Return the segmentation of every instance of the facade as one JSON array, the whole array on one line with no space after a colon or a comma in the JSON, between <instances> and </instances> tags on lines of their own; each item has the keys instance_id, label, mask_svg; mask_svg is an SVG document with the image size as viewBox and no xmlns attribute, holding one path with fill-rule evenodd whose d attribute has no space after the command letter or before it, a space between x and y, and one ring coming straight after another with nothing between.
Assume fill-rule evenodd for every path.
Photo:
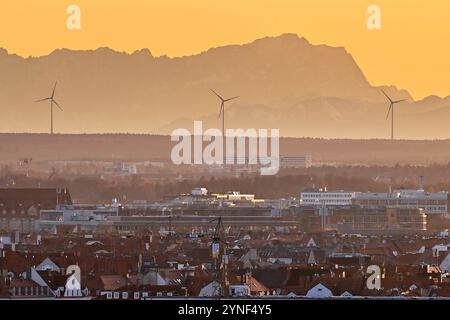
<instances>
[{"instance_id":1,"label":"facade","mask_svg":"<svg viewBox=\"0 0 450 320\"><path fill-rule=\"evenodd\" d=\"M322 229L322 218L317 212L317 208L310 206L302 206L298 207L290 208L288 213L284 215L286 218L290 218L295 219L298 223L298 227L300 231L305 232L320 232Z\"/></svg>"},{"instance_id":2,"label":"facade","mask_svg":"<svg viewBox=\"0 0 450 320\"><path fill-rule=\"evenodd\" d=\"M300 205L305 206L348 206L352 204L352 200L355 196L355 192L335 191L329 191L325 190L312 191L308 191L300 193Z\"/></svg>"},{"instance_id":3,"label":"facade","mask_svg":"<svg viewBox=\"0 0 450 320\"><path fill-rule=\"evenodd\" d=\"M209 230L213 227L211 220L220 216L224 225L226 225L232 230L242 229L244 227L292 227L297 226L298 221L292 220L286 220L281 217L273 216L245 216L237 215L233 216L213 215L177 215L173 216L109 216L106 221L102 221L97 224L98 228L104 227L103 230L120 234L139 234L154 231L168 230L175 228L189 232L194 228L205 230Z\"/></svg>"},{"instance_id":4,"label":"facade","mask_svg":"<svg viewBox=\"0 0 450 320\"><path fill-rule=\"evenodd\" d=\"M92 232L97 230L100 225L107 224L108 217L119 215L120 206L116 203L114 203L108 206L92 205L58 205L54 210L41 210L38 223L35 229L51 231L57 227L63 225L76 227L79 232L83 231Z\"/></svg>"},{"instance_id":5,"label":"facade","mask_svg":"<svg viewBox=\"0 0 450 320\"><path fill-rule=\"evenodd\" d=\"M29 233L35 230L39 219L41 210L53 209L60 204L73 204L68 189L49 189L31 188L23 189L9 188L7 189L0 189L0 230L5 231L18 231L22 233Z\"/></svg>"},{"instance_id":6,"label":"facade","mask_svg":"<svg viewBox=\"0 0 450 320\"><path fill-rule=\"evenodd\" d=\"M261 168L265 167L264 163L269 163L270 161L269 157L261 158L262 157L234 156L225 155L225 164L207 165L197 165L194 167L203 172L213 174L215 173L220 174L224 174L224 173L237 176L248 174L257 174ZM292 156L280 156L279 159L281 169L293 169L308 168L312 166L312 159L311 155L294 155Z\"/></svg>"},{"instance_id":7,"label":"facade","mask_svg":"<svg viewBox=\"0 0 450 320\"><path fill-rule=\"evenodd\" d=\"M130 163L119 162L109 167L105 167L105 174L108 174L122 176L128 176L137 174L137 168L136 164Z\"/></svg>"},{"instance_id":8,"label":"facade","mask_svg":"<svg viewBox=\"0 0 450 320\"><path fill-rule=\"evenodd\" d=\"M208 192L209 191L205 188L199 187L195 188L193 188L191 192L191 195L196 196L207 196Z\"/></svg>"},{"instance_id":9,"label":"facade","mask_svg":"<svg viewBox=\"0 0 450 320\"><path fill-rule=\"evenodd\" d=\"M422 233L427 230L427 220L423 209L417 208L390 208L384 207L372 208L354 207L347 208L335 208L331 210L331 214L328 218L329 227L334 228L343 233L360 233L364 234L391 233Z\"/></svg>"},{"instance_id":10,"label":"facade","mask_svg":"<svg viewBox=\"0 0 450 320\"><path fill-rule=\"evenodd\" d=\"M365 207L363 208L373 208L381 206L400 208L420 208L424 210L426 214L448 214L448 192L442 192L432 193L421 190L395 190L390 193L375 193L371 192L363 193L356 193L355 197L352 200L352 204Z\"/></svg>"},{"instance_id":11,"label":"facade","mask_svg":"<svg viewBox=\"0 0 450 320\"><path fill-rule=\"evenodd\" d=\"M312 166L312 159L311 155L299 155L297 156L281 156L280 163L280 167L283 168L308 168Z\"/></svg>"}]
</instances>

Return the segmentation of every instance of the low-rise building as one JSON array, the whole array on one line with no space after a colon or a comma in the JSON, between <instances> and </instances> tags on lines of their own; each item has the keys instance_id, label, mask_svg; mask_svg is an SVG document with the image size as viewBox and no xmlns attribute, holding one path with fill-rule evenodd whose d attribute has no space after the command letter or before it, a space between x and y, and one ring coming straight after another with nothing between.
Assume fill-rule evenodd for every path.
<instances>
[{"instance_id":1,"label":"low-rise building","mask_svg":"<svg viewBox=\"0 0 450 320\"><path fill-rule=\"evenodd\" d=\"M354 198L352 200L352 204L364 207L365 208L373 208L383 206L397 208L422 208L426 214L448 214L448 192L440 191L442 192L427 192L423 190L398 189L391 192L383 193L372 192L356 193Z\"/></svg>"},{"instance_id":2,"label":"low-rise building","mask_svg":"<svg viewBox=\"0 0 450 320\"><path fill-rule=\"evenodd\" d=\"M427 231L427 220L424 210L420 208L392 208L386 207L370 208L366 208L359 206L344 208L336 208L332 209L328 218L328 227L336 229L341 232L348 233L384 234L399 233L408 233L419 234Z\"/></svg>"},{"instance_id":3,"label":"low-rise building","mask_svg":"<svg viewBox=\"0 0 450 320\"><path fill-rule=\"evenodd\" d=\"M340 190L338 191L329 191L328 192L326 188L317 190L301 192L300 195L300 205L305 206L348 206L352 204L352 200L355 196L355 192L348 192Z\"/></svg>"},{"instance_id":4,"label":"low-rise building","mask_svg":"<svg viewBox=\"0 0 450 320\"><path fill-rule=\"evenodd\" d=\"M58 205L70 205L72 202L69 191L63 188L4 188L0 190L0 230L7 231L18 231L22 233L29 233L36 230L41 210L53 209Z\"/></svg>"}]
</instances>

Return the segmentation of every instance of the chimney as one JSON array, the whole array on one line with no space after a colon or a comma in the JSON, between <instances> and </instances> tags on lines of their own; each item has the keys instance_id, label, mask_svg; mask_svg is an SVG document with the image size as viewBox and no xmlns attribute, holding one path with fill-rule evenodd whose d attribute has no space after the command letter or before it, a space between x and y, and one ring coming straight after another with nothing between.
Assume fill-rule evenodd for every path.
<instances>
[{"instance_id":1,"label":"chimney","mask_svg":"<svg viewBox=\"0 0 450 320\"><path fill-rule=\"evenodd\" d=\"M19 230L15 230L15 238L14 240L15 244L19 244L20 242L20 235Z\"/></svg>"},{"instance_id":2,"label":"chimney","mask_svg":"<svg viewBox=\"0 0 450 320\"><path fill-rule=\"evenodd\" d=\"M2 247L0 250L0 270L3 270L4 268L4 263L5 253L5 249L4 251Z\"/></svg>"},{"instance_id":3,"label":"chimney","mask_svg":"<svg viewBox=\"0 0 450 320\"><path fill-rule=\"evenodd\" d=\"M26 270L25 276L27 280L33 279L32 278L32 267L30 267L28 266Z\"/></svg>"}]
</instances>

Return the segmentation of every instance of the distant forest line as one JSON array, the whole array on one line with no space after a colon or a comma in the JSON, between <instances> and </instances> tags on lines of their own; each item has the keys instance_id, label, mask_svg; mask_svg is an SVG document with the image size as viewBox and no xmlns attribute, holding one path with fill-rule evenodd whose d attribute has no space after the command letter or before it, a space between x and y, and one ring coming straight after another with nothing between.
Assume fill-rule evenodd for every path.
<instances>
[{"instance_id":1,"label":"distant forest line","mask_svg":"<svg viewBox=\"0 0 450 320\"><path fill-rule=\"evenodd\" d=\"M170 141L170 136L137 134L26 134L0 133L0 162L14 162L24 158L31 158L35 161L68 160L115 161L141 161L158 159L169 161L170 152L175 143ZM280 138L280 155L312 155L313 163L343 165L347 164L393 166L397 164L427 165L438 164L446 164L450 162L450 140L398 140L394 141L377 139L365 140L339 139L299 138Z\"/></svg>"},{"instance_id":2,"label":"distant forest line","mask_svg":"<svg viewBox=\"0 0 450 320\"><path fill-rule=\"evenodd\" d=\"M298 197L301 191L313 188L325 188L334 190L386 192L390 189L407 188L417 189L419 176L424 176L425 186L426 191L445 191L450 190L450 164L445 165L431 165L426 167L406 165L389 166L350 166L338 167L328 166L291 170L283 170L276 176L244 176L233 178L198 177L194 179L184 180L162 178L157 181L149 181L145 176L137 175L112 179L105 179L94 176L82 176L69 178L59 175L54 175L48 178L27 177L25 174L16 172L4 167L0 171L0 187L68 187L75 202L82 203L109 203L113 197L123 202L130 202L136 200L159 201L168 196L173 196L183 193L189 193L193 187L205 187L212 192L225 192L233 190L254 194L260 198L279 198Z\"/></svg>"}]
</instances>

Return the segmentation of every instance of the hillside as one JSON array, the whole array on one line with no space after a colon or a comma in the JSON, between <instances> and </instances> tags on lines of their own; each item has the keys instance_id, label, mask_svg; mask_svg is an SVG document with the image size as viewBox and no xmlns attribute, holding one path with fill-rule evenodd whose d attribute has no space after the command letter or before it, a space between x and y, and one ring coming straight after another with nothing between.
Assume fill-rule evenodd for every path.
<instances>
[{"instance_id":1,"label":"hillside","mask_svg":"<svg viewBox=\"0 0 450 320\"><path fill-rule=\"evenodd\" d=\"M102 48L94 50L77 50L59 49L46 56L24 58L0 49L0 107L2 114L0 132L49 132L49 105L33 101L49 96L54 83L59 81L55 96L65 111L55 110L55 132L67 133L129 132L136 133L169 134L174 128L191 126L193 120L204 119L206 127L219 127L218 113L219 102L208 89L213 88L225 96L240 95L239 99L227 106L226 123L229 127L279 128L282 136L344 138L385 138L389 136L390 124L386 119L387 103L379 88L371 85L351 55L345 48L311 44L305 39L294 34L286 34L276 37L266 37L247 44L212 48L196 55L174 58L165 56L154 57L148 48L129 54ZM450 138L446 123L450 116L450 98L430 97L414 102L407 91L386 85L385 89L394 99L407 98L411 100L396 106L396 136L405 139L421 139Z\"/></svg>"}]
</instances>

